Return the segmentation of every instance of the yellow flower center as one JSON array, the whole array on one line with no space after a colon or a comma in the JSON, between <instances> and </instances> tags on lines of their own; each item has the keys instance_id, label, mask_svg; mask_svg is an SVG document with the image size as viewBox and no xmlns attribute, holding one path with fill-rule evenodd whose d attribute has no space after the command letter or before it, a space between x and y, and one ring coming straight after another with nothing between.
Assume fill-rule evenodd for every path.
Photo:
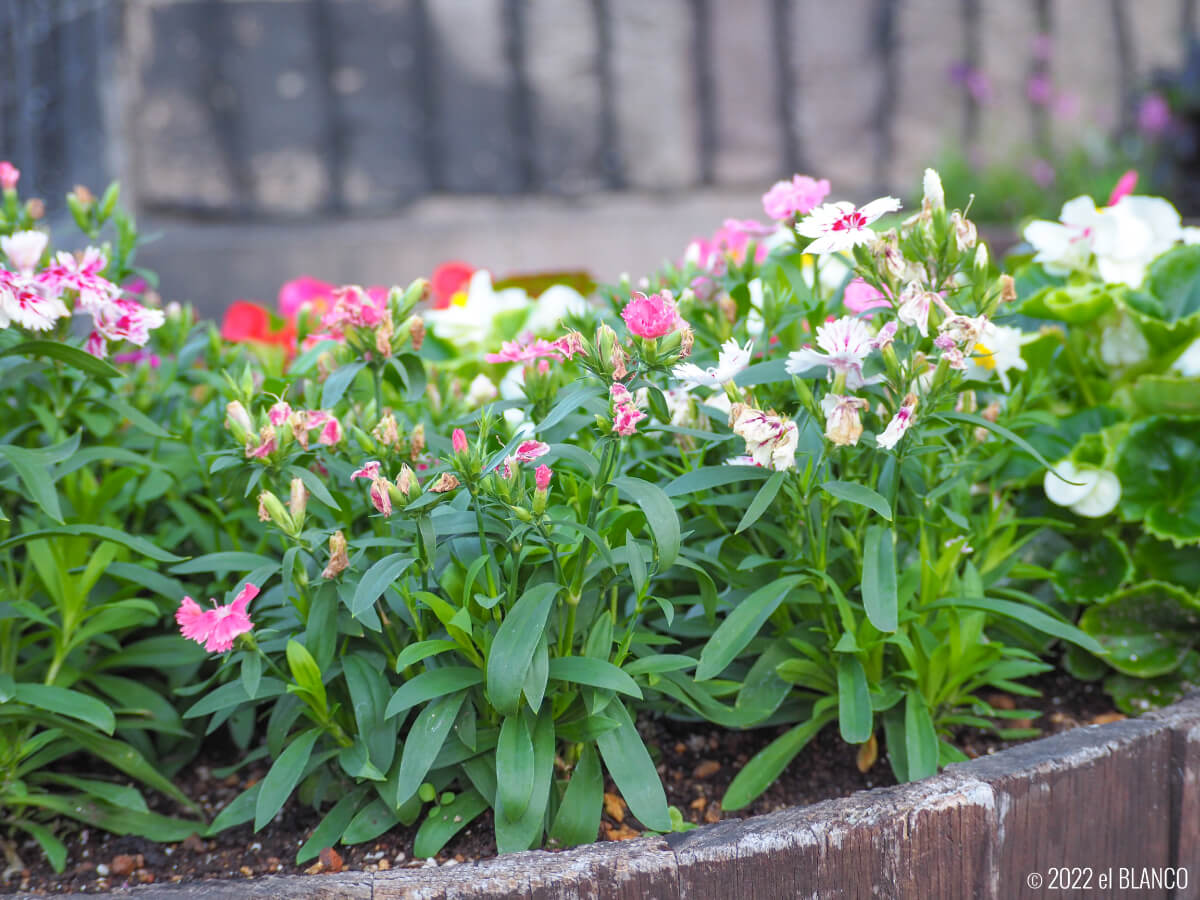
<instances>
[{"instance_id":1,"label":"yellow flower center","mask_svg":"<svg viewBox=\"0 0 1200 900\"><path fill-rule=\"evenodd\" d=\"M468 300L468 294L464 291L458 291L452 295L450 302L452 306L466 307Z\"/></svg>"},{"instance_id":2,"label":"yellow flower center","mask_svg":"<svg viewBox=\"0 0 1200 900\"><path fill-rule=\"evenodd\" d=\"M975 345L975 355L979 364L985 368L993 371L996 367L996 362L994 354L987 346L978 342Z\"/></svg>"}]
</instances>

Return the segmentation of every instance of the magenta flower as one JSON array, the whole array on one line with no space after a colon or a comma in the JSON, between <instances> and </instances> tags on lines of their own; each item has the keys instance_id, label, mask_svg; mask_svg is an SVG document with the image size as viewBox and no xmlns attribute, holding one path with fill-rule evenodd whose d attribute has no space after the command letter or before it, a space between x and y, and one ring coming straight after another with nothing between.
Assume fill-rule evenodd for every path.
<instances>
[{"instance_id":1,"label":"magenta flower","mask_svg":"<svg viewBox=\"0 0 1200 900\"><path fill-rule=\"evenodd\" d=\"M268 412L268 417L271 424L278 427L284 424L292 414L292 410L290 406L286 401L280 400L271 406Z\"/></svg>"},{"instance_id":2,"label":"magenta flower","mask_svg":"<svg viewBox=\"0 0 1200 900\"><path fill-rule=\"evenodd\" d=\"M6 191L15 189L17 185L21 172L6 159L0 162L0 186Z\"/></svg>"},{"instance_id":3,"label":"magenta flower","mask_svg":"<svg viewBox=\"0 0 1200 900\"><path fill-rule=\"evenodd\" d=\"M259 594L259 588L248 582L229 605L216 605L211 609L204 609L188 596L184 597L175 615L183 637L201 644L209 652L225 652L232 648L234 637L252 631L253 625L247 613L247 604Z\"/></svg>"},{"instance_id":4,"label":"magenta flower","mask_svg":"<svg viewBox=\"0 0 1200 900\"><path fill-rule=\"evenodd\" d=\"M876 308L889 308L893 305L882 293L861 278L855 278L846 285L843 295L843 304L849 311L857 314Z\"/></svg>"},{"instance_id":5,"label":"magenta flower","mask_svg":"<svg viewBox=\"0 0 1200 900\"><path fill-rule=\"evenodd\" d=\"M534 440L528 440L519 444L514 455L518 462L530 462L539 458L547 454L550 450L549 444Z\"/></svg>"},{"instance_id":6,"label":"magenta flower","mask_svg":"<svg viewBox=\"0 0 1200 900\"><path fill-rule=\"evenodd\" d=\"M367 290L357 285L351 285L334 289L332 307L323 315L320 323L337 337L342 337L346 326L373 328L381 323L386 305L386 294L375 290Z\"/></svg>"},{"instance_id":7,"label":"magenta flower","mask_svg":"<svg viewBox=\"0 0 1200 900\"><path fill-rule=\"evenodd\" d=\"M343 436L343 430L338 419L329 412L321 410L308 411L305 424L308 430L319 428L318 442L323 445L332 446L340 442Z\"/></svg>"},{"instance_id":8,"label":"magenta flower","mask_svg":"<svg viewBox=\"0 0 1200 900\"><path fill-rule=\"evenodd\" d=\"M565 359L570 360L575 356L584 352L583 340L581 335L577 332L573 331L553 342L554 347Z\"/></svg>"},{"instance_id":9,"label":"magenta flower","mask_svg":"<svg viewBox=\"0 0 1200 900\"><path fill-rule=\"evenodd\" d=\"M484 360L489 363L520 362L530 361L544 357L559 357L563 353L557 343L538 338L533 338L523 343L519 340L503 342L500 352L485 354Z\"/></svg>"},{"instance_id":10,"label":"magenta flower","mask_svg":"<svg viewBox=\"0 0 1200 900\"><path fill-rule=\"evenodd\" d=\"M543 493L548 491L551 482L552 474L552 470L547 465L543 464L538 466L535 473L535 478L536 490Z\"/></svg>"},{"instance_id":11,"label":"magenta flower","mask_svg":"<svg viewBox=\"0 0 1200 900\"><path fill-rule=\"evenodd\" d=\"M779 181L762 197L763 207L768 217L777 221L789 219L796 216L805 215L822 202L830 191L830 183L827 179L815 180L810 177L796 174L791 181Z\"/></svg>"},{"instance_id":12,"label":"magenta flower","mask_svg":"<svg viewBox=\"0 0 1200 900\"><path fill-rule=\"evenodd\" d=\"M369 461L360 468L352 473L351 480L359 478L363 478L375 480L380 478L380 463L377 461Z\"/></svg>"},{"instance_id":13,"label":"magenta flower","mask_svg":"<svg viewBox=\"0 0 1200 900\"><path fill-rule=\"evenodd\" d=\"M633 334L646 339L655 339L671 333L679 327L681 321L677 312L675 303L668 291L648 296L640 292L633 293L630 301L624 308L621 314L628 328Z\"/></svg>"},{"instance_id":14,"label":"magenta flower","mask_svg":"<svg viewBox=\"0 0 1200 900\"><path fill-rule=\"evenodd\" d=\"M267 425L260 432L260 439L257 445L247 445L245 452L247 458L263 459L271 455L277 447L276 434L273 426Z\"/></svg>"},{"instance_id":15,"label":"magenta flower","mask_svg":"<svg viewBox=\"0 0 1200 900\"><path fill-rule=\"evenodd\" d=\"M466 453L468 449L468 442L464 430L460 428L455 428L452 434L452 445L454 453L459 454Z\"/></svg>"},{"instance_id":16,"label":"magenta flower","mask_svg":"<svg viewBox=\"0 0 1200 900\"><path fill-rule=\"evenodd\" d=\"M622 436L630 436L636 433L636 427L638 422L647 417L646 413L629 404L621 404L614 410L613 421L614 432Z\"/></svg>"},{"instance_id":17,"label":"magenta flower","mask_svg":"<svg viewBox=\"0 0 1200 900\"><path fill-rule=\"evenodd\" d=\"M164 313L160 310L146 307L131 299L120 298L106 303L93 311L94 328L105 338L110 341L126 340L138 346L143 346L149 341L150 331L161 326L165 320Z\"/></svg>"},{"instance_id":18,"label":"magenta flower","mask_svg":"<svg viewBox=\"0 0 1200 900\"><path fill-rule=\"evenodd\" d=\"M302 276L285 283L281 286L278 297L279 312L286 318L292 319L306 306L320 312L324 312L334 294L335 286L310 276Z\"/></svg>"},{"instance_id":19,"label":"magenta flower","mask_svg":"<svg viewBox=\"0 0 1200 900\"><path fill-rule=\"evenodd\" d=\"M1124 197L1132 194L1136 187L1138 180L1138 173L1135 169L1130 169L1123 174L1118 180L1113 189L1108 200L1108 206L1114 206Z\"/></svg>"}]
</instances>

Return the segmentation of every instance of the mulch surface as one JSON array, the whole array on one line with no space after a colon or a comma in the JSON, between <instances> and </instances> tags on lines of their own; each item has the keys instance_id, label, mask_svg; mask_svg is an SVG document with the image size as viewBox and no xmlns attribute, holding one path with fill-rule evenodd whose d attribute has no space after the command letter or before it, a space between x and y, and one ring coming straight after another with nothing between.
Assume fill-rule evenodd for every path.
<instances>
[{"instance_id":1,"label":"mulch surface","mask_svg":"<svg viewBox=\"0 0 1200 900\"><path fill-rule=\"evenodd\" d=\"M416 827L399 827L371 842L324 853L321 858L296 866L295 855L321 817L293 799L275 820L257 834L246 824L207 840L194 835L181 843L161 844L135 837L119 837L66 822L69 855L65 873L55 874L32 841L18 848L29 867L0 885L0 893L25 892L36 895L70 892L100 892L137 884L157 884L217 878L239 879L263 875L357 871L453 864L496 855L489 812L462 831L435 860L413 860L412 849ZM678 807L686 819L697 824L714 823L726 817L718 802L736 772L746 761L786 729L774 728L732 733L706 725L647 718L639 726L656 756L670 803ZM822 731L763 795L747 808L727 816L740 817L846 796L856 791L896 784L884 753L866 772L860 771L855 747L842 743L835 723ZM1012 697L1016 708L1037 710L1042 714L1031 723L1045 735L1120 718L1098 684L1078 682L1061 673L1050 673L1029 682L1043 693L1041 698ZM181 789L200 804L209 819L248 786L267 773L264 765L251 766L221 780L212 771L232 762L216 749L187 769L179 781ZM610 782L598 839L617 840L641 836L641 830ZM970 756L984 755L1014 744L974 731L958 735L958 746ZM160 797L156 811L179 814ZM988 698L997 708L1008 701L993 695Z\"/></svg>"}]
</instances>

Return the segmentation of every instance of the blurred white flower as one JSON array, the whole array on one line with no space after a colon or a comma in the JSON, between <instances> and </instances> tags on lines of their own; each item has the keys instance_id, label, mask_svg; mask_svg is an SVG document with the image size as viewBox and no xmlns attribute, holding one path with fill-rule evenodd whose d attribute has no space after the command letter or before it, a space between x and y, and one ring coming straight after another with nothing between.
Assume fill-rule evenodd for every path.
<instances>
[{"instance_id":1,"label":"blurred white flower","mask_svg":"<svg viewBox=\"0 0 1200 900\"><path fill-rule=\"evenodd\" d=\"M1139 364L1149 359L1150 346L1134 321L1128 317L1124 317L1120 323L1114 326L1106 327L1101 336L1100 355L1103 362L1110 367L1121 367Z\"/></svg>"},{"instance_id":2,"label":"blurred white flower","mask_svg":"<svg viewBox=\"0 0 1200 900\"><path fill-rule=\"evenodd\" d=\"M1006 393L1012 388L1007 373L1012 370L1025 371L1028 365L1021 355L1021 348L1028 339L1037 335L1027 336L1021 329L1008 326L999 326L988 320L983 326L974 346L969 377L977 378L985 377L987 373L995 373Z\"/></svg>"},{"instance_id":3,"label":"blurred white flower","mask_svg":"<svg viewBox=\"0 0 1200 900\"><path fill-rule=\"evenodd\" d=\"M454 303L444 309L430 310L424 314L424 319L437 337L449 341L457 346L481 344L488 335L496 316L504 312L526 308L530 305L530 300L524 289L516 287L495 291L490 273L480 268L471 276L465 296L465 302L461 305Z\"/></svg>"},{"instance_id":4,"label":"blurred white flower","mask_svg":"<svg viewBox=\"0 0 1200 900\"><path fill-rule=\"evenodd\" d=\"M1078 515L1092 518L1104 516L1111 512L1120 500L1121 492L1120 482L1115 474L1109 471L1092 468L1079 468L1069 460L1063 460L1045 475L1043 485L1047 498L1057 505L1069 508Z\"/></svg>"}]
</instances>

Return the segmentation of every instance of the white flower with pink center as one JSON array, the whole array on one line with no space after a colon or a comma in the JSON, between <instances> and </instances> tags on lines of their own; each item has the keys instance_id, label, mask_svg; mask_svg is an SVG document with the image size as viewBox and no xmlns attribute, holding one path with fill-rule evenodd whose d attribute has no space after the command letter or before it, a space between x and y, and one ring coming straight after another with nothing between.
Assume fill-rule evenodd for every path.
<instances>
[{"instance_id":1,"label":"white flower with pink center","mask_svg":"<svg viewBox=\"0 0 1200 900\"><path fill-rule=\"evenodd\" d=\"M877 382L880 378L865 379L862 374L863 362L873 349L873 337L869 328L863 320L850 316L844 316L818 327L816 335L817 344L825 353L807 347L789 354L786 369L790 374L800 374L814 367L825 366L833 373L846 375L846 388L854 390L867 384Z\"/></svg>"},{"instance_id":2,"label":"white flower with pink center","mask_svg":"<svg viewBox=\"0 0 1200 900\"><path fill-rule=\"evenodd\" d=\"M876 234L869 226L885 214L899 210L902 202L891 196L874 200L859 208L848 202L826 203L815 209L795 226L799 235L813 239L805 249L807 253L821 255L849 250L856 246L872 243L876 238Z\"/></svg>"},{"instance_id":3,"label":"white flower with pink center","mask_svg":"<svg viewBox=\"0 0 1200 900\"><path fill-rule=\"evenodd\" d=\"M143 346L149 341L150 331L161 326L165 320L164 313L160 310L146 307L135 301L123 298L106 302L93 311L93 318L96 331L109 341L126 340L138 346Z\"/></svg>"},{"instance_id":4,"label":"white flower with pink center","mask_svg":"<svg viewBox=\"0 0 1200 900\"><path fill-rule=\"evenodd\" d=\"M690 387L701 386L721 386L730 381L750 364L753 346L753 341L748 342L743 346L738 344L736 339L731 338L722 345L719 353L717 366L704 368L692 363L681 364L674 367L672 374Z\"/></svg>"},{"instance_id":5,"label":"white flower with pink center","mask_svg":"<svg viewBox=\"0 0 1200 900\"><path fill-rule=\"evenodd\" d=\"M6 327L13 322L32 331L49 331L58 319L69 316L69 312L58 296L47 296L33 280L0 268L0 327Z\"/></svg>"},{"instance_id":6,"label":"white flower with pink center","mask_svg":"<svg viewBox=\"0 0 1200 900\"><path fill-rule=\"evenodd\" d=\"M904 403L888 424L883 433L877 435L876 439L878 446L888 449L893 449L913 424L918 400L915 394L908 394L904 399Z\"/></svg>"}]
</instances>

